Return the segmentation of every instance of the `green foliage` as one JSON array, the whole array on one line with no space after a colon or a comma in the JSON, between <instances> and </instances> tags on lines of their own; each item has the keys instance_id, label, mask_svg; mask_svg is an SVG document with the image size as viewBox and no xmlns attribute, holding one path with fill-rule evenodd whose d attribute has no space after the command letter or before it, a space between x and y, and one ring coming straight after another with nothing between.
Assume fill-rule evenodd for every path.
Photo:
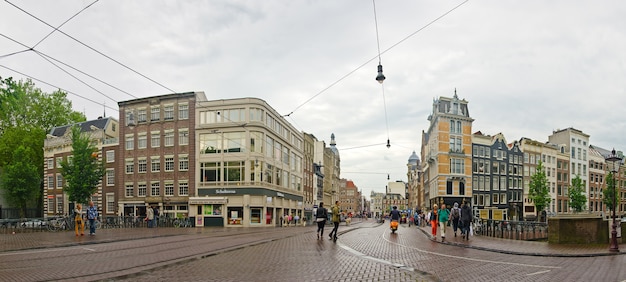
<instances>
[{"instance_id":1,"label":"green foliage","mask_svg":"<svg viewBox=\"0 0 626 282\"><path fill-rule=\"evenodd\" d=\"M529 196L532 200L537 210L537 215L539 219L539 213L545 209L551 201L549 193L549 185L543 164L540 160L536 169L536 173L532 175L530 180L529 187Z\"/></svg>"},{"instance_id":2,"label":"green foliage","mask_svg":"<svg viewBox=\"0 0 626 282\"><path fill-rule=\"evenodd\" d=\"M576 212L580 212L584 210L587 199L585 195L583 194L585 191L582 180L578 174L576 177L572 179L572 187L571 185L568 191L569 205Z\"/></svg>"},{"instance_id":3,"label":"green foliage","mask_svg":"<svg viewBox=\"0 0 626 282\"><path fill-rule=\"evenodd\" d=\"M61 172L66 182L64 190L68 195L71 202L86 203L96 191L98 183L101 181L105 171L103 162L97 159L97 149L92 145L88 135L82 133L79 126L74 126L71 128L72 140L72 156L71 161L64 159L61 163Z\"/></svg>"},{"instance_id":4,"label":"green foliage","mask_svg":"<svg viewBox=\"0 0 626 282\"><path fill-rule=\"evenodd\" d=\"M19 207L21 217L24 217L29 203L31 203L40 194L41 178L42 174L39 174L38 167L33 164L31 160L33 155L35 154L30 148L23 146L19 146L12 155L13 162L5 166L2 175L2 187L9 202L13 203L13 205Z\"/></svg>"},{"instance_id":5,"label":"green foliage","mask_svg":"<svg viewBox=\"0 0 626 282\"><path fill-rule=\"evenodd\" d=\"M43 146L46 134L52 127L85 121L85 116L81 113L72 111L71 103L64 92L56 91L51 94L47 94L35 87L31 80L15 82L12 78L4 79L0 76L0 171L8 166L17 163L29 163L37 168L37 174L40 178L43 174ZM38 182L39 188L36 194L24 194L33 198L26 202L31 207L35 205L40 208L42 204L43 185ZM24 152L24 156L16 159L14 154L20 146L29 149ZM14 207L21 207L24 202L15 202L7 197L7 205ZM13 189L0 183L2 189Z\"/></svg>"},{"instance_id":6,"label":"green foliage","mask_svg":"<svg viewBox=\"0 0 626 282\"><path fill-rule=\"evenodd\" d=\"M617 189L617 182L614 178L613 175L614 176L612 172L609 172L606 176L606 187L603 191L603 203L606 205L608 209L613 210L614 208L614 199L617 200L617 204L619 204L619 193L619 189Z\"/></svg>"}]
</instances>

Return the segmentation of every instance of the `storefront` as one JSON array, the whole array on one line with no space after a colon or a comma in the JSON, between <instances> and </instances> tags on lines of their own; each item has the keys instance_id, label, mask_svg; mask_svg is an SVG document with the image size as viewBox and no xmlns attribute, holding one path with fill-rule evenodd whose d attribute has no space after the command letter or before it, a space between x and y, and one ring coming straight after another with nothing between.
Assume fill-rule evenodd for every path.
<instances>
[{"instance_id":1,"label":"storefront","mask_svg":"<svg viewBox=\"0 0 626 282\"><path fill-rule=\"evenodd\" d=\"M198 188L198 197L193 197L189 199L190 211L190 217L194 216L196 225L197 226L254 227L280 226L281 220L284 216L289 214L302 216L302 196L273 190L264 188L216 188L208 189Z\"/></svg>"}]
</instances>

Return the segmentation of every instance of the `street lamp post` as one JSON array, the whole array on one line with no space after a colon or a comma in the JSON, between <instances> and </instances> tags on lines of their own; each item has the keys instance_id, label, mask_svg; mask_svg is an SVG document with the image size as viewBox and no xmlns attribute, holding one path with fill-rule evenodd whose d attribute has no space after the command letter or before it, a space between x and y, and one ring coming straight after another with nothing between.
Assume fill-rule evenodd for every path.
<instances>
[{"instance_id":1,"label":"street lamp post","mask_svg":"<svg viewBox=\"0 0 626 282\"><path fill-rule=\"evenodd\" d=\"M612 227L610 244L609 249L612 252L619 252L619 246L617 242L617 228L616 217L617 195L616 191L617 187L615 181L615 174L619 172L620 165L622 158L616 155L615 149L613 149L610 155L608 155L605 159L612 177L609 187L606 187L610 190L610 194L612 198Z\"/></svg>"}]
</instances>

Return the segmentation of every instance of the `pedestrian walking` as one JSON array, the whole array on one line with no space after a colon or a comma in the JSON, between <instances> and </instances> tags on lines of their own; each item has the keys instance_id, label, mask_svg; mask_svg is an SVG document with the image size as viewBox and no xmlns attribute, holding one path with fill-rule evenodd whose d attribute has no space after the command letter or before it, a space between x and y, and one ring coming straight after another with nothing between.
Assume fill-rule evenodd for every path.
<instances>
[{"instance_id":1,"label":"pedestrian walking","mask_svg":"<svg viewBox=\"0 0 626 282\"><path fill-rule=\"evenodd\" d=\"M324 228L327 217L327 211L325 207L324 209L324 203L320 202L318 209L317 207L316 216L315 215L318 228L317 229L317 239L323 238L323 236Z\"/></svg>"},{"instance_id":2,"label":"pedestrian walking","mask_svg":"<svg viewBox=\"0 0 626 282\"><path fill-rule=\"evenodd\" d=\"M83 214L84 216L84 214L81 203L78 203L74 211L75 227L75 232L76 236L79 236L79 229L80 231L80 236L84 236L84 228L85 230Z\"/></svg>"},{"instance_id":3,"label":"pedestrian walking","mask_svg":"<svg viewBox=\"0 0 626 282\"><path fill-rule=\"evenodd\" d=\"M446 207L445 203L442 203L440 208L438 212L439 226L441 230L440 230L442 241L446 240L445 239L445 234L446 228L449 218L450 212Z\"/></svg>"},{"instance_id":4,"label":"pedestrian walking","mask_svg":"<svg viewBox=\"0 0 626 282\"><path fill-rule=\"evenodd\" d=\"M329 235L329 239L336 241L337 239L337 233L340 222L340 214L339 201L336 201L334 206L331 208L332 214L332 221L334 226L332 230Z\"/></svg>"},{"instance_id":5,"label":"pedestrian walking","mask_svg":"<svg viewBox=\"0 0 626 282\"><path fill-rule=\"evenodd\" d=\"M434 203L432 211L429 212L430 215L429 220L431 227L431 233L433 237L433 239L436 239L437 234L437 230L438 214L437 216L438 209L438 205Z\"/></svg>"},{"instance_id":6,"label":"pedestrian walking","mask_svg":"<svg viewBox=\"0 0 626 282\"><path fill-rule=\"evenodd\" d=\"M465 202L461 210L460 220L461 222L461 228L462 238L466 240L469 240L470 230L470 225L472 224L473 218L471 209L468 202Z\"/></svg>"},{"instance_id":7,"label":"pedestrian walking","mask_svg":"<svg viewBox=\"0 0 626 282\"><path fill-rule=\"evenodd\" d=\"M451 218L454 235L456 238L457 234L457 230L459 229L460 217L461 210L458 203L456 202L455 201L453 208L451 209L450 216Z\"/></svg>"},{"instance_id":8,"label":"pedestrian walking","mask_svg":"<svg viewBox=\"0 0 626 282\"><path fill-rule=\"evenodd\" d=\"M96 234L96 222L98 217L98 213L97 209L94 205L93 201L89 201L89 206L87 210L87 218L89 221L90 232L89 235L91 236L95 236Z\"/></svg>"},{"instance_id":9,"label":"pedestrian walking","mask_svg":"<svg viewBox=\"0 0 626 282\"><path fill-rule=\"evenodd\" d=\"M154 227L158 227L158 221L160 214L159 215L159 210L157 206L155 206L153 210L154 213L153 224L152 226Z\"/></svg>"},{"instance_id":10,"label":"pedestrian walking","mask_svg":"<svg viewBox=\"0 0 626 282\"><path fill-rule=\"evenodd\" d=\"M154 210L152 206L149 206L147 210L147 214L146 219L148 227L148 228L152 228L153 226L154 214Z\"/></svg>"},{"instance_id":11,"label":"pedestrian walking","mask_svg":"<svg viewBox=\"0 0 626 282\"><path fill-rule=\"evenodd\" d=\"M297 213L294 217L295 225L297 226L299 222L300 218L298 214Z\"/></svg>"}]
</instances>

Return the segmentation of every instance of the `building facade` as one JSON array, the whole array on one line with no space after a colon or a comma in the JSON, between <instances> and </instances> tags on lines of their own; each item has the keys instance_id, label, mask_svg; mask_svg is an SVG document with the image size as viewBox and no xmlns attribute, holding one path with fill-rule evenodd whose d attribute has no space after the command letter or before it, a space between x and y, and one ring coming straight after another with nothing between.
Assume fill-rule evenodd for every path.
<instances>
[{"instance_id":1,"label":"building facade","mask_svg":"<svg viewBox=\"0 0 626 282\"><path fill-rule=\"evenodd\" d=\"M472 197L472 181L471 177L472 155L472 119L469 114L467 101L459 99L455 91L453 98L441 97L433 102L432 114L428 118L430 125L427 131L422 133L422 147L423 173L422 188L430 209L435 204L444 204L451 205L455 202L460 202L464 199Z\"/></svg>"}]
</instances>

